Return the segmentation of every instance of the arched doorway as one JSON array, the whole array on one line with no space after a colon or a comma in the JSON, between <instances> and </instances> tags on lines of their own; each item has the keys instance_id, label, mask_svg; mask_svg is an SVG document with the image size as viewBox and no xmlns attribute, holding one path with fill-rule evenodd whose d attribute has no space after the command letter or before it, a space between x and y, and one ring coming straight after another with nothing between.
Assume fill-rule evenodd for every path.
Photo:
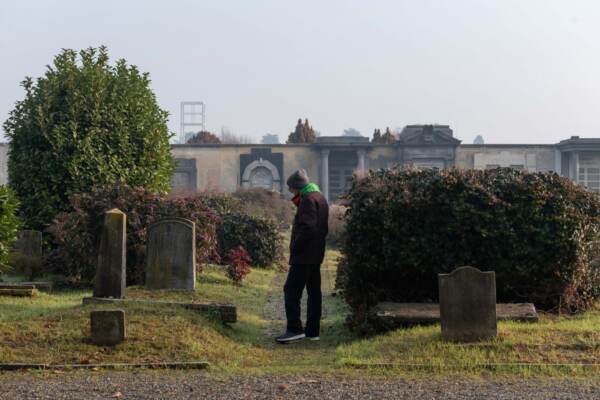
<instances>
[{"instance_id":1,"label":"arched doorway","mask_svg":"<svg viewBox=\"0 0 600 400\"><path fill-rule=\"evenodd\" d=\"M252 162L246 167L243 173L241 181L241 186L245 188L263 188L269 190L281 191L281 179L277 168L270 162L264 159L260 159Z\"/></svg>"}]
</instances>

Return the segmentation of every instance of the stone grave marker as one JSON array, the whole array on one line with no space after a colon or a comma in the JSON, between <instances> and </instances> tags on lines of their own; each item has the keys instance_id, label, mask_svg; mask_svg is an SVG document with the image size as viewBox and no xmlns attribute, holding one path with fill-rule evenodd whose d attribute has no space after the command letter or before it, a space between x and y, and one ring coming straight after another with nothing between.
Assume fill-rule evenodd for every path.
<instances>
[{"instance_id":1,"label":"stone grave marker","mask_svg":"<svg viewBox=\"0 0 600 400\"><path fill-rule=\"evenodd\" d=\"M465 342L477 341L492 338L497 335L495 275L494 271L484 272L472 267L467 266L458 268L451 273L438 275L442 338L452 341Z\"/></svg>"},{"instance_id":2,"label":"stone grave marker","mask_svg":"<svg viewBox=\"0 0 600 400\"><path fill-rule=\"evenodd\" d=\"M195 223L189 220L181 218L168 218L155 223L148 228L147 253L146 276L146 286L151 289L195 290L196 281L196 252Z\"/></svg>"},{"instance_id":3,"label":"stone grave marker","mask_svg":"<svg viewBox=\"0 0 600 400\"><path fill-rule=\"evenodd\" d=\"M113 346L120 343L124 340L126 335L125 328L125 314L123 310L98 310L90 312L91 332L91 339L94 344L99 345L106 345Z\"/></svg>"},{"instance_id":4,"label":"stone grave marker","mask_svg":"<svg viewBox=\"0 0 600 400\"><path fill-rule=\"evenodd\" d=\"M34 230L21 230L18 234L17 240L13 246L11 258L11 261L18 265L12 265L19 268L26 276L30 277L37 273L42 261L42 232Z\"/></svg>"},{"instance_id":5,"label":"stone grave marker","mask_svg":"<svg viewBox=\"0 0 600 400\"><path fill-rule=\"evenodd\" d=\"M117 209L112 209L105 213L98 255L98 263L96 272L95 283L93 294L94 297L105 297L122 298L125 296L126 284L126 214Z\"/></svg>"}]
</instances>

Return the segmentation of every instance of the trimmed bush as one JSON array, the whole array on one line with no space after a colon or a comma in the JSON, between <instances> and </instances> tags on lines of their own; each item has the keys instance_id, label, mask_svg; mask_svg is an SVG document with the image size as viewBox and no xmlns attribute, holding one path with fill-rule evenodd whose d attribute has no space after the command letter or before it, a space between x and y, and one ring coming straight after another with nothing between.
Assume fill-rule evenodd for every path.
<instances>
[{"instance_id":1,"label":"trimmed bush","mask_svg":"<svg viewBox=\"0 0 600 400\"><path fill-rule=\"evenodd\" d=\"M284 224L286 206L291 206L291 202L283 199L279 194L263 189L241 189L233 193L227 193L208 191L197 194L203 198L205 204L214 210L221 218L218 229L219 247L219 254L222 264L226 264L228 253L240 247L244 248L250 255L255 266L267 267L282 260L283 254L282 242L278 229L278 224Z\"/></svg>"},{"instance_id":2,"label":"trimmed bush","mask_svg":"<svg viewBox=\"0 0 600 400\"><path fill-rule=\"evenodd\" d=\"M364 178L355 178L347 197L349 207L346 220L347 233L343 249L343 260L337 281L353 313L349 321L355 326L368 323L368 310L379 301L414 302L438 301L437 274L450 272L460 266L470 265L483 270L495 270L498 302L534 302L538 307L549 309L560 305L572 312L588 309L600 293L600 275L597 263L590 262L598 252L594 243L600 231L600 202L597 196L567 179L551 173L529 173L506 169L480 171L391 169L372 171Z\"/></svg>"},{"instance_id":3,"label":"trimmed bush","mask_svg":"<svg viewBox=\"0 0 600 400\"><path fill-rule=\"evenodd\" d=\"M234 197L229 193L218 192L212 191L203 191L195 194L195 196L201 196L205 204L216 212L221 217L226 214L237 211L245 211L245 207L240 200Z\"/></svg>"},{"instance_id":4,"label":"trimmed bush","mask_svg":"<svg viewBox=\"0 0 600 400\"><path fill-rule=\"evenodd\" d=\"M217 231L219 246L219 251L222 258L232 250L241 247L246 249L252 260L254 266L263 267L268 267L279 261L282 243L277 226L272 220L247 214L244 212L230 212L222 215L222 222L218 227Z\"/></svg>"},{"instance_id":5,"label":"trimmed bush","mask_svg":"<svg viewBox=\"0 0 600 400\"><path fill-rule=\"evenodd\" d=\"M0 185L0 273L6 272L9 268L8 263L11 250L14 243L17 239L17 235L21 224L19 219L16 215L19 204L18 200L14 192L4 185Z\"/></svg>"},{"instance_id":6,"label":"trimmed bush","mask_svg":"<svg viewBox=\"0 0 600 400\"><path fill-rule=\"evenodd\" d=\"M200 269L202 264L210 260L218 260L216 233L216 227L221 218L206 205L201 196L168 198L164 195L153 193L142 188L134 188L123 184L118 185L94 187L90 192L72 196L71 200L72 212L59 214L48 230L52 235L54 248L46 259L46 267L52 272L65 276L72 285L90 285L93 281L97 263L97 253L103 221L104 212L116 207L127 214L127 284L143 284L145 275L147 229L151 224L165 217L178 217L190 219L196 223L196 242L197 264Z\"/></svg>"},{"instance_id":7,"label":"trimmed bush","mask_svg":"<svg viewBox=\"0 0 600 400\"><path fill-rule=\"evenodd\" d=\"M274 219L277 224L281 226L289 226L293 221L295 213L295 208L293 204L290 200L284 198L280 193L262 188L253 188L249 189L239 189L235 192L231 196L239 201L239 202L249 214L260 217Z\"/></svg>"}]
</instances>

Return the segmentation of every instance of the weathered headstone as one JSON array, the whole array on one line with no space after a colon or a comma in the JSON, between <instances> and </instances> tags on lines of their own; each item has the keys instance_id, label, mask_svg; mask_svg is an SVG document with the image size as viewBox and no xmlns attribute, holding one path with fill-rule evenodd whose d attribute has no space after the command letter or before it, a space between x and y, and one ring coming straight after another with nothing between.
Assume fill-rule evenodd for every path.
<instances>
[{"instance_id":1,"label":"weathered headstone","mask_svg":"<svg viewBox=\"0 0 600 400\"><path fill-rule=\"evenodd\" d=\"M94 292L93 293L94 297L105 297L122 298L125 296L126 284L126 214L117 209L113 209L105 213L98 255L98 263L96 272Z\"/></svg>"},{"instance_id":2,"label":"weathered headstone","mask_svg":"<svg viewBox=\"0 0 600 400\"><path fill-rule=\"evenodd\" d=\"M476 341L495 337L497 333L496 312L496 296L495 275L494 271L482 272L475 268L467 266L458 268L451 273L438 275L442 337L446 340L464 342Z\"/></svg>"},{"instance_id":3,"label":"weathered headstone","mask_svg":"<svg viewBox=\"0 0 600 400\"><path fill-rule=\"evenodd\" d=\"M108 345L112 346L121 343L125 338L125 314L123 310L99 310L90 312L91 332L91 339L94 344L99 345Z\"/></svg>"},{"instance_id":4,"label":"weathered headstone","mask_svg":"<svg viewBox=\"0 0 600 400\"><path fill-rule=\"evenodd\" d=\"M148 228L147 253L146 276L146 286L151 289L161 289L194 290L196 282L196 256L195 223L189 220L181 218L170 218L159 221Z\"/></svg>"},{"instance_id":5,"label":"weathered headstone","mask_svg":"<svg viewBox=\"0 0 600 400\"><path fill-rule=\"evenodd\" d=\"M17 240L13 246L11 257L11 262L14 266L28 277L31 277L37 273L42 261L42 232L34 230L21 230L18 234Z\"/></svg>"}]
</instances>

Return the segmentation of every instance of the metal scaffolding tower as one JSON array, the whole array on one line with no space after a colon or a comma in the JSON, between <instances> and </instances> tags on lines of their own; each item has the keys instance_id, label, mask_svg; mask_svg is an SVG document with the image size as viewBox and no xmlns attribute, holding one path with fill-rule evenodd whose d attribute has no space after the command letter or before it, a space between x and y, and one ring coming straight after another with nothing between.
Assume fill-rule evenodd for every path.
<instances>
[{"instance_id":1,"label":"metal scaffolding tower","mask_svg":"<svg viewBox=\"0 0 600 400\"><path fill-rule=\"evenodd\" d=\"M205 130L205 104L201 101L183 101L181 104L181 120L180 143L186 143L189 138L200 131Z\"/></svg>"}]
</instances>

